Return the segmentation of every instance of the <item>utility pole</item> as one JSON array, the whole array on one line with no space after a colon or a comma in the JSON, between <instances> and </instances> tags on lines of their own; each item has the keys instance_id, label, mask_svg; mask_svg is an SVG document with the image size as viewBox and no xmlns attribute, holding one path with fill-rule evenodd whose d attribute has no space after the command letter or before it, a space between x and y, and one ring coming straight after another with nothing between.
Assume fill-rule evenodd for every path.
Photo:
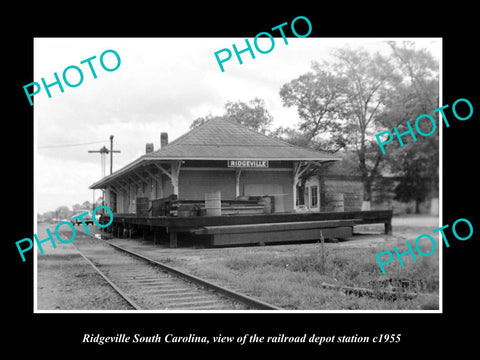
<instances>
[{"instance_id":1,"label":"utility pole","mask_svg":"<svg viewBox=\"0 0 480 360\"><path fill-rule=\"evenodd\" d=\"M113 153L119 153L121 152L117 150L113 150L113 135L110 135L110 150L109 150L104 146L99 150L90 150L87 152L92 153L100 153L101 157L101 174L102 180L105 176L106 160L106 156L109 152L110 154L110 174L112 174L113 170ZM105 200L105 193L103 189L102 191L102 203L104 206ZM93 190L93 208L95 208L95 190Z\"/></svg>"},{"instance_id":2,"label":"utility pole","mask_svg":"<svg viewBox=\"0 0 480 360\"><path fill-rule=\"evenodd\" d=\"M87 152L92 153L100 153L101 157L101 174L102 178L105 177L105 155L108 154L109 150L104 146L99 150L90 150Z\"/></svg>"},{"instance_id":3,"label":"utility pole","mask_svg":"<svg viewBox=\"0 0 480 360\"><path fill-rule=\"evenodd\" d=\"M119 153L121 152L117 150L113 150L113 140L114 136L110 134L110 150L109 150L104 146L99 150L90 150L87 152L92 153L100 153L101 155L101 174L102 178L105 177L105 172L106 154L110 153L110 174L112 174L113 170L113 153Z\"/></svg>"},{"instance_id":4,"label":"utility pole","mask_svg":"<svg viewBox=\"0 0 480 360\"><path fill-rule=\"evenodd\" d=\"M119 153L121 152L117 150L113 150L113 141L114 135L110 135L110 174L112 174L113 170L113 153Z\"/></svg>"},{"instance_id":5,"label":"utility pole","mask_svg":"<svg viewBox=\"0 0 480 360\"><path fill-rule=\"evenodd\" d=\"M104 145L100 150L90 150L87 152L92 153L100 153L101 157L101 177L104 178L105 176L105 164L106 160L105 158L109 151ZM95 208L95 191L93 188L93 198L92 213ZM102 189L102 199L103 199L104 199L104 192ZM102 200L102 204L105 202Z\"/></svg>"}]
</instances>

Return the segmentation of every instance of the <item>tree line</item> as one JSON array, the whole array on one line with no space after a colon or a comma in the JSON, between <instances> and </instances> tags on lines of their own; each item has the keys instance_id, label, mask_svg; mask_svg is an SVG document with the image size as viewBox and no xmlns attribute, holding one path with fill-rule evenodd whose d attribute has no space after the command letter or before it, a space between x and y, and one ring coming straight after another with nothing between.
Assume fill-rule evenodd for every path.
<instances>
[{"instance_id":1,"label":"tree line","mask_svg":"<svg viewBox=\"0 0 480 360\"><path fill-rule=\"evenodd\" d=\"M361 177L364 205L368 208L372 197L373 183L383 173L394 174L402 178L394 190L396 199L407 202L414 200L417 206L426 199L438 197L439 131L416 143L405 141L405 145L383 155L375 139L375 134L396 126L400 132L406 131L405 122L426 113L431 114L439 102L439 65L431 53L424 49L416 49L414 43L406 41L401 43L389 42L390 54L384 55L362 49L340 48L333 51L332 60L312 61L311 70L284 84L278 92L284 106L296 108L300 121L293 127L273 127L273 118L269 113L262 99L255 98L247 103L240 101L226 102L223 118L237 122L257 131L293 144L331 153L341 154ZM208 115L194 120L189 128L195 128L214 116ZM322 170L313 166L311 171L305 177ZM438 112L434 116L438 122Z\"/></svg>"},{"instance_id":2,"label":"tree line","mask_svg":"<svg viewBox=\"0 0 480 360\"><path fill-rule=\"evenodd\" d=\"M63 205L58 207L54 210L45 212L41 214L37 214L37 218L39 221L56 220L60 221L61 220L70 220L72 216L88 211L90 213L98 206L102 205L103 201L102 197L99 197L94 205L89 201L85 201L81 204L74 204L71 209L67 206Z\"/></svg>"}]
</instances>

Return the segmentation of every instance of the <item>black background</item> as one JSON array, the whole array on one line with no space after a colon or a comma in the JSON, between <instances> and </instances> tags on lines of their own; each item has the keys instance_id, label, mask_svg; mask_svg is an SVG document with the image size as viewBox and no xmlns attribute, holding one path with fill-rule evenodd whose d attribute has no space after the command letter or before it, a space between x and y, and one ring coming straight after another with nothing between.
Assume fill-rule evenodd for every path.
<instances>
[{"instance_id":1,"label":"black background","mask_svg":"<svg viewBox=\"0 0 480 360\"><path fill-rule=\"evenodd\" d=\"M225 3L215 6L204 3L195 8L185 3L179 11L156 3L137 4L111 3L105 10L88 3L63 8L31 7L10 11L11 22L4 29L3 78L8 80L3 93L3 213L2 266L7 286L2 293L4 317L2 322L4 351L11 350L32 356L64 357L84 353L110 354L119 350L126 355L127 351L164 357L186 351L204 351L211 355L217 352L227 356L262 350L281 352L287 347L298 353L337 354L346 351L358 354L389 356L396 354L417 356L422 353L431 355L449 348L461 354L474 346L475 336L472 328L476 302L476 262L480 230L477 212L473 210L478 200L477 124L480 111L477 92L473 90L479 78L476 48L474 8L466 5L449 4L449 8L422 8L417 4L402 3L377 7L363 4L352 6L344 2L328 7L321 3L296 7L287 3L271 4L261 11L244 3ZM474 235L467 241L450 241L450 248L443 248L443 314L398 313L394 314L362 313L333 314L33 314L33 259L31 251L23 264L19 256L14 242L33 235L33 116L33 110L26 98L22 86L33 81L33 37L176 37L233 36L248 38L301 15L308 17L314 27L310 37L443 37L443 104L451 104L459 98L467 98L473 104L474 114L468 121L458 121L451 116L450 128L443 130L443 224L451 224L459 218L468 218L474 225ZM305 333L324 336L345 335L375 336L382 333L403 334L399 344L333 344L329 345L301 344L192 345L186 344L114 344L101 346L81 343L84 333L112 336L118 333L150 335L165 334L212 336L220 333L226 336L240 336L245 334L301 336ZM49 169L39 169L39 177Z\"/></svg>"}]
</instances>

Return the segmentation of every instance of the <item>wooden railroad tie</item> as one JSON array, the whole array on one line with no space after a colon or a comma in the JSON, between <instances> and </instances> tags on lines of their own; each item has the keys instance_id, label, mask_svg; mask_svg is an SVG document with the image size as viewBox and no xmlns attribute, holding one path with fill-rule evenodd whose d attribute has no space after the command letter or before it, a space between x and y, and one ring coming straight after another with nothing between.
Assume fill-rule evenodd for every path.
<instances>
[{"instance_id":1,"label":"wooden railroad tie","mask_svg":"<svg viewBox=\"0 0 480 360\"><path fill-rule=\"evenodd\" d=\"M383 300L386 299L391 300L395 300L401 298L405 300L409 300L415 298L419 295L418 293L395 291L381 290L377 290L365 288L352 287L348 286L331 284L323 282L321 287L334 290L340 290L348 294L353 294L357 296L367 296Z\"/></svg>"}]
</instances>

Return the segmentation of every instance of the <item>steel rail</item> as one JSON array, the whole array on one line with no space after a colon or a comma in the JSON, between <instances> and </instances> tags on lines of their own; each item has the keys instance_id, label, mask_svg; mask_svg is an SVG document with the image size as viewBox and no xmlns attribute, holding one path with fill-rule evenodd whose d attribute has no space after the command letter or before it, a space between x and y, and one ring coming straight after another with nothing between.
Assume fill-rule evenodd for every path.
<instances>
[{"instance_id":1,"label":"steel rail","mask_svg":"<svg viewBox=\"0 0 480 360\"><path fill-rule=\"evenodd\" d=\"M75 246L76 249L80 254L107 282L116 292L136 310L142 310L142 308L137 304L126 294L107 277L95 264L82 253L79 248Z\"/></svg>"},{"instance_id":2,"label":"steel rail","mask_svg":"<svg viewBox=\"0 0 480 360\"><path fill-rule=\"evenodd\" d=\"M73 245L74 247L87 263L91 265L94 269L120 296L132 307L136 310L141 310L142 308L137 304L124 292L114 283L89 259L86 256L74 243ZM67 236L63 233L65 232L60 232L60 235ZM66 238L63 240L67 240Z\"/></svg>"},{"instance_id":3,"label":"steel rail","mask_svg":"<svg viewBox=\"0 0 480 360\"><path fill-rule=\"evenodd\" d=\"M177 269L170 266L149 258L145 256L106 241L111 246L116 249L141 259L149 263L159 267L166 271L184 279L215 291L253 308L261 310L283 310L280 308L249 296L237 292L223 287Z\"/></svg>"}]
</instances>

